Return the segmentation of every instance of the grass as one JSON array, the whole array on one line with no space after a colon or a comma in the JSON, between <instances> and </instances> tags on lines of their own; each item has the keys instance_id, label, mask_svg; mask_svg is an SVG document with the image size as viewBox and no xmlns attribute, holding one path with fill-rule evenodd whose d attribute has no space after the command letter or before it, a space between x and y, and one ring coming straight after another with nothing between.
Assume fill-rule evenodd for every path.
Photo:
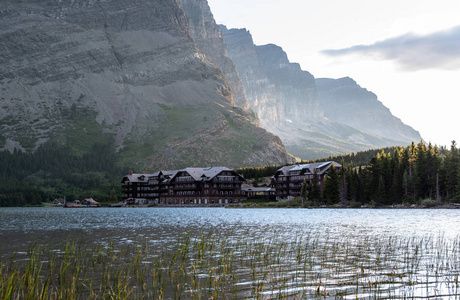
<instances>
[{"instance_id":1,"label":"grass","mask_svg":"<svg viewBox=\"0 0 460 300\"><path fill-rule=\"evenodd\" d=\"M125 148L118 153L122 164L153 169L175 169L193 165L197 166L213 164L236 165L258 164L268 158L261 154L264 148L268 146L269 142L261 138L253 138L261 135L260 129L256 127L235 108L231 108L219 105L179 106L171 106L160 104L159 106L164 114L164 119L157 129L141 134L136 133L135 128L133 136L141 136L124 142ZM254 162L248 162L249 158ZM141 160L139 157L146 158Z\"/></svg>"},{"instance_id":2,"label":"grass","mask_svg":"<svg viewBox=\"0 0 460 300\"><path fill-rule=\"evenodd\" d=\"M96 113L87 109L80 109L82 110L77 110L77 112L68 123L65 131L63 139L65 139L67 145L71 147L74 153L78 155L82 155L89 152L96 141L101 142L108 142L113 137L109 134L103 134L104 126L96 122Z\"/></svg>"},{"instance_id":3,"label":"grass","mask_svg":"<svg viewBox=\"0 0 460 300\"><path fill-rule=\"evenodd\" d=\"M394 299L424 297L459 297L458 283L460 268L460 239L448 240L443 237L407 238L376 236L352 239L345 237L334 238L310 233L298 237L274 235L269 238L257 237L238 238L211 232L203 235L188 233L165 247L155 247L147 241L121 245L110 242L101 245L87 244L81 241L50 245L32 244L26 252L17 252L6 261L4 254L0 266L0 299L189 299L352 299Z\"/></svg>"}]
</instances>

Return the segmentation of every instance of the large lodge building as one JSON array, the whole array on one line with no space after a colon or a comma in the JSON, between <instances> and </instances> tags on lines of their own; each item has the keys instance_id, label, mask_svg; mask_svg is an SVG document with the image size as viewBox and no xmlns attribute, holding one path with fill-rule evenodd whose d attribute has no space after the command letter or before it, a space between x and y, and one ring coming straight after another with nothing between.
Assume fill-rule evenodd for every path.
<instances>
[{"instance_id":1,"label":"large lodge building","mask_svg":"<svg viewBox=\"0 0 460 300\"><path fill-rule=\"evenodd\" d=\"M301 190L304 179L309 184L313 179L315 172L317 176L319 184L322 185L324 180L327 176L327 174L332 165L334 166L337 172L341 170L341 165L332 161L327 162L285 166L277 170L271 181L272 188L275 188L277 199L284 199L301 196Z\"/></svg>"},{"instance_id":2,"label":"large lodge building","mask_svg":"<svg viewBox=\"0 0 460 300\"><path fill-rule=\"evenodd\" d=\"M161 171L151 174L129 174L123 178L122 183L124 197L124 201L130 204L150 204L173 205L205 205L213 206L226 205L234 203L238 203L246 198L242 193L241 185L246 180L233 170L225 167L210 167L208 168L187 168L179 170L165 171Z\"/></svg>"},{"instance_id":3,"label":"large lodge building","mask_svg":"<svg viewBox=\"0 0 460 300\"><path fill-rule=\"evenodd\" d=\"M186 206L220 206L236 204L248 198L263 198L280 200L300 196L304 178L308 184L316 173L320 184L322 184L332 164L339 171L342 166L335 162L325 162L287 166L278 169L272 178L270 188L256 188L243 184L246 180L233 170L225 167L189 168L167 171L159 171L152 174L135 174L131 172L122 179L123 197L124 202L128 204L152 204Z\"/></svg>"}]
</instances>

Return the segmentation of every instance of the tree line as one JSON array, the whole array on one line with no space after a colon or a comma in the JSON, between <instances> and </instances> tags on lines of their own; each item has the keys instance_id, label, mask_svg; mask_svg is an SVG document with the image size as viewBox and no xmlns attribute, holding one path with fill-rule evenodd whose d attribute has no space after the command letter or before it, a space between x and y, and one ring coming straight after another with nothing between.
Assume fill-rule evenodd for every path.
<instances>
[{"instance_id":1,"label":"tree line","mask_svg":"<svg viewBox=\"0 0 460 300\"><path fill-rule=\"evenodd\" d=\"M339 162L343 161L346 165L362 166L367 165L371 159L373 157L383 152L387 154L393 153L396 147L385 147L387 148L376 149L372 149L355 153L355 152L348 154L333 156L328 156L330 157L314 160L301 160L298 164L304 164L318 162L334 161ZM248 178L259 178L268 177L274 175L277 170L282 167L288 165L286 164L284 165L269 165L261 167L246 167L237 169L238 173L243 175L243 177Z\"/></svg>"},{"instance_id":2,"label":"tree line","mask_svg":"<svg viewBox=\"0 0 460 300\"><path fill-rule=\"evenodd\" d=\"M455 140L449 149L420 143L401 148L395 147L360 152L347 155L326 158L318 161L332 160L341 163L343 167L338 171L332 168L322 186L316 176L307 185L305 194L311 204L371 205L375 206L408 203L417 203L422 199L431 199L438 202L460 202L460 153ZM16 150L12 152L4 151L0 152L0 206L14 206L39 205L43 202L66 196L67 201L91 197L103 202L116 200L121 191L120 178L127 173L127 168L119 168L112 141L105 141L93 145L90 151L82 155L75 154L70 147L54 143L46 143L33 153L24 152ZM243 168L236 170L246 178L260 178L274 175L281 166L266 166L258 168Z\"/></svg>"},{"instance_id":3,"label":"tree line","mask_svg":"<svg viewBox=\"0 0 460 300\"><path fill-rule=\"evenodd\" d=\"M356 204L360 205L371 204L376 206L408 203L413 204L418 203L422 200L433 200L439 203L460 201L460 153L454 140L449 150L421 142L416 145L413 142L410 146L403 148L394 148L392 153L381 152L371 158L367 166L356 166L348 164L338 173L333 170L328 175L324 188L324 194L329 195L331 189L336 196L323 199L326 204Z\"/></svg>"},{"instance_id":4,"label":"tree line","mask_svg":"<svg viewBox=\"0 0 460 300\"><path fill-rule=\"evenodd\" d=\"M106 141L94 144L88 152L82 155L75 154L70 147L56 143L47 143L38 148L36 152L23 152L16 149L12 152L6 151L0 151L0 206L16 206L41 205L41 203L65 196L68 201L90 197L102 202L109 201L116 201L116 195L121 191L120 182L121 175L127 173L116 165L116 154L113 149L113 141Z\"/></svg>"},{"instance_id":5,"label":"tree line","mask_svg":"<svg viewBox=\"0 0 460 300\"><path fill-rule=\"evenodd\" d=\"M318 185L318 179L315 174L314 179L304 185L309 188L305 193L303 188L301 192L310 205L332 205L341 204L347 206L359 206L363 205L380 206L399 204L414 204L429 200L433 203L454 202L460 202L460 153L455 140L449 149L421 142L417 144L413 143L407 147L394 147L377 150L370 150L347 155L325 158L316 162L332 160L340 163L344 167L339 170L332 167L322 185ZM260 168L246 168L237 170L246 178L253 178L271 176L282 166L268 166Z\"/></svg>"}]
</instances>

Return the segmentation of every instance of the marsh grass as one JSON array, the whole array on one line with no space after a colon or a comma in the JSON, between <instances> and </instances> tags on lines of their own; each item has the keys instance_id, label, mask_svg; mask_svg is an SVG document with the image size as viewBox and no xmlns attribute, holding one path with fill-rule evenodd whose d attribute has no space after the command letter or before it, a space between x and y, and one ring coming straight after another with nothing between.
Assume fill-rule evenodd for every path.
<instances>
[{"instance_id":1,"label":"marsh grass","mask_svg":"<svg viewBox=\"0 0 460 300\"><path fill-rule=\"evenodd\" d=\"M26 252L16 252L9 257L3 252L0 267L0 299L238 299L392 299L444 297L450 299L459 299L458 283L460 267L460 250L459 239L449 240L443 237L408 238L369 236L363 238L333 237L310 233L303 236L287 238L283 235L268 237L248 237L225 236L215 232L199 235L189 232L167 246L157 247L147 240L129 244L110 242L102 244L86 243L80 240L45 245L37 243L30 245Z\"/></svg>"}]
</instances>

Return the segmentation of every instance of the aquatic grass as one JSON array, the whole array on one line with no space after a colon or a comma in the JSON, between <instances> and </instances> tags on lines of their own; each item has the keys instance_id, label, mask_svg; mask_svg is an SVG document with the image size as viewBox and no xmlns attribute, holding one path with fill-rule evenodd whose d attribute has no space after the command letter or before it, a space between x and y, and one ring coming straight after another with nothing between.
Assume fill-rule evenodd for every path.
<instances>
[{"instance_id":1,"label":"aquatic grass","mask_svg":"<svg viewBox=\"0 0 460 300\"><path fill-rule=\"evenodd\" d=\"M135 299L139 298L154 299L228 299L245 298L264 299L268 298L325 299L358 299L432 297L459 297L458 285L460 266L459 238L450 240L442 236L417 238L408 238L373 236L362 238L344 237L334 237L312 233L288 238L275 234L271 238L251 236L243 237L228 236L213 232L198 235L188 232L166 247L158 247L146 240L125 244L111 241L99 244L87 244L79 240L70 240L63 243L41 245L37 243L31 244L25 253L18 251L10 257L9 263L2 258L0 265L0 299Z\"/></svg>"}]
</instances>

